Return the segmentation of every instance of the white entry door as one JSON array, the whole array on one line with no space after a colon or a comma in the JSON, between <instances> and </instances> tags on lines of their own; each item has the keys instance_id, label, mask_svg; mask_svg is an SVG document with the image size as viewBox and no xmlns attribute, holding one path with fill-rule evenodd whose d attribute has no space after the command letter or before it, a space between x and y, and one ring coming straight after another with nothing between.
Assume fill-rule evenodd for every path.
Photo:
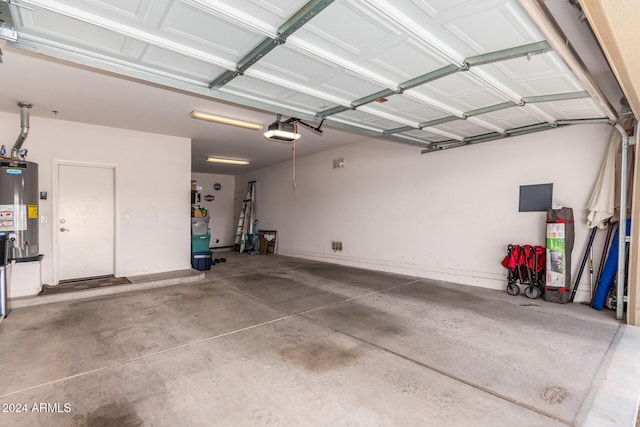
<instances>
[{"instance_id":1,"label":"white entry door","mask_svg":"<svg viewBox=\"0 0 640 427\"><path fill-rule=\"evenodd\" d=\"M58 169L58 216L55 220L55 231L58 235L58 276L60 281L66 280L114 275L114 169L109 167L100 167L59 164Z\"/></svg>"}]
</instances>

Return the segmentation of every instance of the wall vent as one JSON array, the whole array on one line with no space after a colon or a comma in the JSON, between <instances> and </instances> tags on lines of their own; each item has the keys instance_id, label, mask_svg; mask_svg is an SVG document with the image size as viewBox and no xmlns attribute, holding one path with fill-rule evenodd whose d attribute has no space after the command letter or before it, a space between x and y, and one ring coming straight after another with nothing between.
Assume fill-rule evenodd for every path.
<instances>
[{"instance_id":1,"label":"wall vent","mask_svg":"<svg viewBox=\"0 0 640 427\"><path fill-rule=\"evenodd\" d=\"M338 158L333 160L333 169L342 168L344 167L344 158Z\"/></svg>"},{"instance_id":2,"label":"wall vent","mask_svg":"<svg viewBox=\"0 0 640 427\"><path fill-rule=\"evenodd\" d=\"M331 244L332 250L335 252L341 252L342 250L342 241L332 241Z\"/></svg>"}]
</instances>

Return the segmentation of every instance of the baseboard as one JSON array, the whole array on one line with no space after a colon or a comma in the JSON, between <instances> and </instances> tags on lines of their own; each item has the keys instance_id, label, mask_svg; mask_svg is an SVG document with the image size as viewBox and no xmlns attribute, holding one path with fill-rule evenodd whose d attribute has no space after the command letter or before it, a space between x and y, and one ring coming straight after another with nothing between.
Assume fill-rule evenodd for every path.
<instances>
[{"instance_id":1,"label":"baseboard","mask_svg":"<svg viewBox=\"0 0 640 427\"><path fill-rule=\"evenodd\" d=\"M361 268L372 270L413 276L427 279L498 290L504 290L506 283L506 269L504 275L488 272L471 271L434 266L405 263L392 260L367 259L337 254L321 253L279 248L279 255L288 256Z\"/></svg>"}]
</instances>

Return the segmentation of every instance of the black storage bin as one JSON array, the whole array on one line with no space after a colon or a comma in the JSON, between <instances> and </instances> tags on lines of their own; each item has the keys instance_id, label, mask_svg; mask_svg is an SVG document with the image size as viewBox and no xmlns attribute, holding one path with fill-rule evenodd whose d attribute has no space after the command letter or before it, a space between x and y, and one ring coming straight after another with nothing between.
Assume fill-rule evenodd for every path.
<instances>
[{"instance_id":1,"label":"black storage bin","mask_svg":"<svg viewBox=\"0 0 640 427\"><path fill-rule=\"evenodd\" d=\"M202 252L192 253L191 265L193 269L201 271L206 270L210 270L213 264L212 259L212 251Z\"/></svg>"}]
</instances>

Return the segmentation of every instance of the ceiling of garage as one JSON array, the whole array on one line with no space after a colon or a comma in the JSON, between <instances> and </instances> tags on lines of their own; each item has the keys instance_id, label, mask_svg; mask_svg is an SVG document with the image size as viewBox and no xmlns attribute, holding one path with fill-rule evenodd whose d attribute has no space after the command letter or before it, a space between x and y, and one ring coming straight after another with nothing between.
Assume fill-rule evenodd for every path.
<instances>
[{"instance_id":1,"label":"ceiling of garage","mask_svg":"<svg viewBox=\"0 0 640 427\"><path fill-rule=\"evenodd\" d=\"M335 0L83 0L11 0L9 8L15 33L3 31L9 47L42 54L129 77L122 79L53 61L46 62L46 80L38 57L5 53L5 64L0 65L0 79L28 80L23 75L34 74L22 89L37 98L21 100L36 103L38 94L57 91L62 84L78 96L72 120L192 137L193 141L194 171L234 173L237 168L205 166L205 155L252 159L252 167L261 167L290 157L289 146L266 141L259 132L188 120L189 111L199 110L267 125L279 114L316 126L322 124L322 137L301 126L300 155L304 155L371 136L417 146L417 151L449 148L556 126L566 120L601 118L608 116L549 45L517 0ZM109 118L78 118L96 103ZM592 40L586 49L592 57L600 55ZM144 86L131 78L154 84Z\"/></svg>"}]
</instances>

